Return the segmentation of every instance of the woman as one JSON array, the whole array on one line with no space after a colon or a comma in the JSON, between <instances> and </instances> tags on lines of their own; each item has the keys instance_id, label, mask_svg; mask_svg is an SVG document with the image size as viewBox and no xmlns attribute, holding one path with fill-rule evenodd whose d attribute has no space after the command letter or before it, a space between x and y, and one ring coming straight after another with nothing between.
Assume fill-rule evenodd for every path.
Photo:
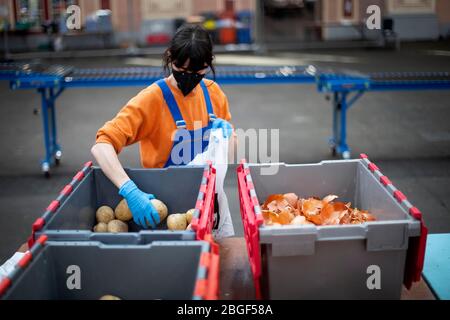
<instances>
[{"instance_id":1,"label":"woman","mask_svg":"<svg viewBox=\"0 0 450 320\"><path fill-rule=\"evenodd\" d=\"M135 221L141 228L156 227L159 223L159 216L149 200L155 196L141 191L127 175L118 158L118 154L126 146L139 142L142 166L146 168L161 168L173 165L187 165L198 154L205 151L209 141L208 134L211 130L221 129L225 138L231 138L232 129L227 97L215 82L204 79L209 68L215 77L213 62L213 46L208 32L200 26L186 25L177 31L164 55L164 69L171 72L170 76L151 85L129 101L113 120L109 121L98 131L96 142L91 151L104 173L117 187L121 196L125 198ZM198 137L203 137L200 142ZM189 148L184 148L187 143Z\"/></svg>"}]
</instances>

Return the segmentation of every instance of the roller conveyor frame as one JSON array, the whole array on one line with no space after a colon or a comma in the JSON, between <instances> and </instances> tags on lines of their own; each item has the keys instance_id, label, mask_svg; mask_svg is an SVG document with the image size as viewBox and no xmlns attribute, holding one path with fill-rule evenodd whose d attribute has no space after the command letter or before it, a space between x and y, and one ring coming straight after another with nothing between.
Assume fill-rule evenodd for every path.
<instances>
[{"instance_id":1,"label":"roller conveyor frame","mask_svg":"<svg viewBox=\"0 0 450 320\"><path fill-rule=\"evenodd\" d=\"M319 92L332 93L333 121L333 132L329 142L333 155L339 155L345 159L351 158L351 151L347 143L347 112L362 95L368 91L388 91L421 90L450 90L450 72L383 72L364 74L346 71L337 73L329 72L316 73L317 84Z\"/></svg>"},{"instance_id":2,"label":"roller conveyor frame","mask_svg":"<svg viewBox=\"0 0 450 320\"><path fill-rule=\"evenodd\" d=\"M41 111L44 134L45 156L41 164L41 168L46 177L50 177L50 170L53 165L58 165L62 156L62 151L58 140L55 106L57 98L68 88L86 88L136 86L147 86L165 76L161 67L149 67L78 69L72 67L56 65L46 66L38 64L23 64L19 63L5 64L0 63L0 80L9 80L11 89L36 89L41 96ZM315 83L315 77L309 67L301 66L270 66L256 67L216 67L216 80L219 84L232 85L297 83ZM212 78L210 74L206 78Z\"/></svg>"},{"instance_id":3,"label":"roller conveyor frame","mask_svg":"<svg viewBox=\"0 0 450 320\"><path fill-rule=\"evenodd\" d=\"M281 84L309 84L316 83L319 91L332 94L333 117L332 137L330 139L330 145L333 155L339 155L345 159L351 158L350 148L347 143L347 110L367 91L422 90L450 90L450 72L383 72L368 74L364 74L351 71L326 71L318 70L313 66L218 66L216 70L216 81L222 85ZM36 89L41 96L41 110L44 133L45 151L45 157L42 163L42 171L49 176L51 166L59 164L62 154L61 148L58 143L55 106L56 100L66 88L86 88L136 86L146 86L164 77L161 67L143 67L79 69L68 66L19 63L0 63L0 80L9 80L11 89ZM211 78L210 74L206 77Z\"/></svg>"},{"instance_id":4,"label":"roller conveyor frame","mask_svg":"<svg viewBox=\"0 0 450 320\"><path fill-rule=\"evenodd\" d=\"M129 86L149 85L165 76L161 67L108 68L88 69L75 69L63 66L53 66L56 71L40 73L30 73L28 74L20 73L10 79L12 89L35 89L52 87L53 88L94 87ZM315 83L315 78L309 71L307 67L301 66L286 67L281 66L279 67L217 67L215 80L220 84L249 84L272 83ZM212 75L210 72L207 77L212 79Z\"/></svg>"}]
</instances>

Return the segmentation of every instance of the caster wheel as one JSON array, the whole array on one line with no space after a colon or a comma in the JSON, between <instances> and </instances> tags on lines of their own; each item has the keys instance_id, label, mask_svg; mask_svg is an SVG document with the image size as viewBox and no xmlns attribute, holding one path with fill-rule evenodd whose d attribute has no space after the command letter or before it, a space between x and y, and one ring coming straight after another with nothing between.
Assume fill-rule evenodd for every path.
<instances>
[{"instance_id":1,"label":"caster wheel","mask_svg":"<svg viewBox=\"0 0 450 320\"><path fill-rule=\"evenodd\" d=\"M43 173L46 178L49 178L50 176L50 165L47 163L43 163L41 168Z\"/></svg>"},{"instance_id":2,"label":"caster wheel","mask_svg":"<svg viewBox=\"0 0 450 320\"><path fill-rule=\"evenodd\" d=\"M62 152L61 151L57 151L55 154L55 165L59 166L61 162L62 154Z\"/></svg>"},{"instance_id":3,"label":"caster wheel","mask_svg":"<svg viewBox=\"0 0 450 320\"><path fill-rule=\"evenodd\" d=\"M351 154L350 151L346 151L342 153L342 158L345 160L349 160L351 158Z\"/></svg>"}]
</instances>

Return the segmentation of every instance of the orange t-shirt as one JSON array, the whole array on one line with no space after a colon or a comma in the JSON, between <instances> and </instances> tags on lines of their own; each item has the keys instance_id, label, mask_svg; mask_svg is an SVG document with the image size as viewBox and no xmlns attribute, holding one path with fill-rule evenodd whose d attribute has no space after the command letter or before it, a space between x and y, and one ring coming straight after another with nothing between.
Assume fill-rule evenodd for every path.
<instances>
[{"instance_id":1,"label":"orange t-shirt","mask_svg":"<svg viewBox=\"0 0 450 320\"><path fill-rule=\"evenodd\" d=\"M173 143L172 139L174 131L178 129L165 101L160 87L155 83L142 91L128 102L114 118L98 130L96 143L110 143L119 154L125 146L140 142L141 163L144 168L163 168L169 157ZM201 121L204 128L208 125L209 117L207 110L202 88L199 84L192 92L185 97L180 90L165 79L174 96L186 125L186 130L194 130L194 121ZM209 80L204 80L209 92L215 115L220 118L230 122L231 118L227 97L216 82Z\"/></svg>"}]
</instances>

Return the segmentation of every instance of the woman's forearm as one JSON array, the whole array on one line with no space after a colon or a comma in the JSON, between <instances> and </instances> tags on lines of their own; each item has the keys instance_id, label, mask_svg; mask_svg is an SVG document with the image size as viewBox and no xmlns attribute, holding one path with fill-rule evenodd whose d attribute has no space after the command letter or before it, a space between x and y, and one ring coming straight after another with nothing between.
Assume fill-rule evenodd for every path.
<instances>
[{"instance_id":1,"label":"woman's forearm","mask_svg":"<svg viewBox=\"0 0 450 320\"><path fill-rule=\"evenodd\" d=\"M130 179L123 168L119 160L114 148L111 144L105 143L98 143L92 147L91 151L97 162L100 167L105 175L110 179L117 188L120 188L124 183Z\"/></svg>"}]
</instances>

